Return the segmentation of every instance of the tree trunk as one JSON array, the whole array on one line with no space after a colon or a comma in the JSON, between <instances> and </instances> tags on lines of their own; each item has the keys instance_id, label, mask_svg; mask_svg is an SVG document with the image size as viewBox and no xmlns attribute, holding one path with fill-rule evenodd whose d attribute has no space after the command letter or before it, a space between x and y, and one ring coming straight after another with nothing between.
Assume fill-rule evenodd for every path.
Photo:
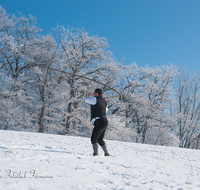
<instances>
[{"instance_id":1,"label":"tree trunk","mask_svg":"<svg viewBox=\"0 0 200 190\"><path fill-rule=\"evenodd\" d=\"M39 128L38 132L43 133L44 129L44 124L43 126L44 120L45 105L44 100L45 100L44 95L45 89L45 85L43 85L42 88L41 96L41 100L43 104L43 105L41 109L40 117L39 122Z\"/></svg>"},{"instance_id":2,"label":"tree trunk","mask_svg":"<svg viewBox=\"0 0 200 190\"><path fill-rule=\"evenodd\" d=\"M145 141L146 133L148 124L147 123L147 117L146 120L145 125L142 131L142 143L146 142Z\"/></svg>"},{"instance_id":3,"label":"tree trunk","mask_svg":"<svg viewBox=\"0 0 200 190\"><path fill-rule=\"evenodd\" d=\"M70 126L70 122L71 124L70 120L70 116L67 117L65 132L65 136L67 134L69 134ZM71 107L72 103L69 103L68 108L68 113L71 113Z\"/></svg>"},{"instance_id":4,"label":"tree trunk","mask_svg":"<svg viewBox=\"0 0 200 190\"><path fill-rule=\"evenodd\" d=\"M43 126L44 120L44 116L45 108L45 104L41 109L40 119L39 124L39 131L37 132L43 133L44 129L44 124Z\"/></svg>"},{"instance_id":5,"label":"tree trunk","mask_svg":"<svg viewBox=\"0 0 200 190\"><path fill-rule=\"evenodd\" d=\"M199 149L200 138L200 134L199 133L197 140L196 149Z\"/></svg>"},{"instance_id":6,"label":"tree trunk","mask_svg":"<svg viewBox=\"0 0 200 190\"><path fill-rule=\"evenodd\" d=\"M70 122L71 116L70 115L72 111L72 102L70 102L68 106L68 117L67 118L65 132L65 136L67 133L68 135L70 130L71 120ZM70 80L69 81L71 89L69 102L71 99L71 98L75 96L74 84L75 80L74 82L74 77Z\"/></svg>"}]
</instances>

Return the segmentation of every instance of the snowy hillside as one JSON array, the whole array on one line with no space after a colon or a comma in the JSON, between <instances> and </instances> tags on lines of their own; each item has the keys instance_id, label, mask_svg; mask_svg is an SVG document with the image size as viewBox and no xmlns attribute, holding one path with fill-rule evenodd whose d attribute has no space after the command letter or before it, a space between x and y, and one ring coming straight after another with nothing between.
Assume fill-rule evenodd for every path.
<instances>
[{"instance_id":1,"label":"snowy hillside","mask_svg":"<svg viewBox=\"0 0 200 190\"><path fill-rule=\"evenodd\" d=\"M85 189L98 190L103 189L107 190L111 189L115 190L154 189L200 189L200 151L168 147L154 146L123 142L113 141L107 141L109 151L112 156L108 157L104 157L101 149L98 157L92 157L92 149L89 138L44 134L22 132L8 131L0 130L0 190L56 190L75 189L73 190Z\"/></svg>"}]
</instances>

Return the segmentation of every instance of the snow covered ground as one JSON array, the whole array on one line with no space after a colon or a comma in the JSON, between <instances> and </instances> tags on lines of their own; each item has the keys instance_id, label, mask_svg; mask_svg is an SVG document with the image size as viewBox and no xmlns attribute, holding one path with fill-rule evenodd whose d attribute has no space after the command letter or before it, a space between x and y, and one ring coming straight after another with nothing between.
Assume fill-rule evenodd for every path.
<instances>
[{"instance_id":1,"label":"snow covered ground","mask_svg":"<svg viewBox=\"0 0 200 190\"><path fill-rule=\"evenodd\" d=\"M89 138L45 134L22 132L8 131L0 130L0 190L60 190L75 189L73 190L85 189L98 190L103 189L107 190L111 189L116 190L128 189L132 190L136 189L140 190L165 189L200 189L200 150L194 150L184 149L169 147L154 146L131 143L115 141L106 141L108 146L109 151L112 156L104 158L102 149L99 150L99 156L92 157L92 149Z\"/></svg>"}]
</instances>

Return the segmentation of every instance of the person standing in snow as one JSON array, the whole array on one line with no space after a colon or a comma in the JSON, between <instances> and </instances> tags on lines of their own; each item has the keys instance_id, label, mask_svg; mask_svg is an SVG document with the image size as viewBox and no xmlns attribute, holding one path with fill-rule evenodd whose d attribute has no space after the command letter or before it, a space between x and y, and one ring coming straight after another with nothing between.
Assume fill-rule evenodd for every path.
<instances>
[{"instance_id":1,"label":"person standing in snow","mask_svg":"<svg viewBox=\"0 0 200 190\"><path fill-rule=\"evenodd\" d=\"M93 123L94 126L91 137L91 141L93 148L93 152L94 150L93 156L99 155L98 154L98 144L102 147L105 156L110 156L108 152L107 147L103 139L105 134L105 132L108 126L108 121L106 116L107 108L107 102L105 98L102 97L103 93L102 89L95 89L94 94L93 92L93 97L87 98L85 98L85 102L90 104L91 106L91 119Z\"/></svg>"}]
</instances>

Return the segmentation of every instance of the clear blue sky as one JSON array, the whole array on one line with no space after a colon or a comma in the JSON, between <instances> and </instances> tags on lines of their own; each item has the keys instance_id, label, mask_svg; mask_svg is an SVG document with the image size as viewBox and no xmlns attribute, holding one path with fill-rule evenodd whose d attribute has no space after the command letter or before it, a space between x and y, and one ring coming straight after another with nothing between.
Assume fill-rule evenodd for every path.
<instances>
[{"instance_id":1,"label":"clear blue sky","mask_svg":"<svg viewBox=\"0 0 200 190\"><path fill-rule=\"evenodd\" d=\"M18 11L27 16L30 14L36 16L38 25L43 30L43 34L54 33L51 29L56 27L57 24L77 28L83 28L91 35L96 35L107 38L110 49L114 56L119 62L121 58L125 57L125 64L129 64L135 62L140 66L144 66L147 64L151 66L161 65L170 63L175 64L179 64L192 71L196 71L200 70L200 0L0 0L0 5L10 14L16 14Z\"/></svg>"}]
</instances>

